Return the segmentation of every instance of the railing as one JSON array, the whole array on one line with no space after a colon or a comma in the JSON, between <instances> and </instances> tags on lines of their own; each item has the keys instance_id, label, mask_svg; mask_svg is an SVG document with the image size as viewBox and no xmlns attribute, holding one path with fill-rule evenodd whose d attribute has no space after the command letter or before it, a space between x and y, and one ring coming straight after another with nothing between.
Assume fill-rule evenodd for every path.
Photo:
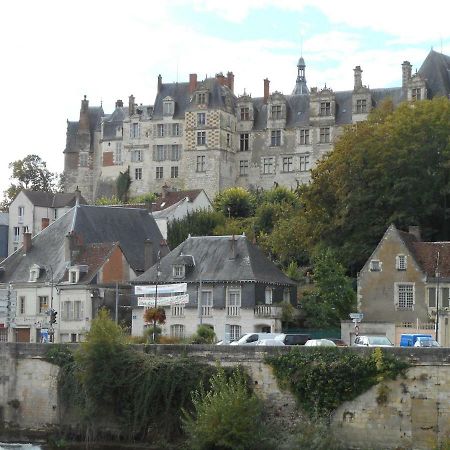
<instances>
[{"instance_id":1,"label":"railing","mask_svg":"<svg viewBox=\"0 0 450 450\"><path fill-rule=\"evenodd\" d=\"M240 306L227 306L227 316L240 316Z\"/></svg>"},{"instance_id":2,"label":"railing","mask_svg":"<svg viewBox=\"0 0 450 450\"><path fill-rule=\"evenodd\" d=\"M254 307L254 315L258 317L268 317L272 318L279 317L281 313L281 308L277 306L269 305L258 305Z\"/></svg>"},{"instance_id":3,"label":"railing","mask_svg":"<svg viewBox=\"0 0 450 450\"><path fill-rule=\"evenodd\" d=\"M208 317L212 316L212 306L207 305L203 305L201 311L202 318L203 317Z\"/></svg>"}]
</instances>

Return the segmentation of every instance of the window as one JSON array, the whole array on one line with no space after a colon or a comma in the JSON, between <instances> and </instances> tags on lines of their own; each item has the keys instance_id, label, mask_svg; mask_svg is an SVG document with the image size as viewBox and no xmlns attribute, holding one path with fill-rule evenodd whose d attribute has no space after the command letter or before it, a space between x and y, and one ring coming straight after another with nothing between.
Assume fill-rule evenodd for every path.
<instances>
[{"instance_id":1,"label":"window","mask_svg":"<svg viewBox=\"0 0 450 450\"><path fill-rule=\"evenodd\" d=\"M173 123L172 126L172 135L175 136L180 136L180 124L178 123Z\"/></svg>"},{"instance_id":2,"label":"window","mask_svg":"<svg viewBox=\"0 0 450 450\"><path fill-rule=\"evenodd\" d=\"M412 91L412 101L421 100L421 89L419 88L413 88Z\"/></svg>"},{"instance_id":3,"label":"window","mask_svg":"<svg viewBox=\"0 0 450 450\"><path fill-rule=\"evenodd\" d=\"M449 306L449 296L450 298L449 292L449 288L447 287L443 287L445 288L442 288L440 299L437 300L441 300L439 302L439 307L446 308L450 307Z\"/></svg>"},{"instance_id":4,"label":"window","mask_svg":"<svg viewBox=\"0 0 450 450\"><path fill-rule=\"evenodd\" d=\"M158 124L157 127L157 136L160 137L164 137L164 124Z\"/></svg>"},{"instance_id":5,"label":"window","mask_svg":"<svg viewBox=\"0 0 450 450\"><path fill-rule=\"evenodd\" d=\"M143 154L142 150L132 150L131 153L131 161L134 162L142 162L143 160Z\"/></svg>"},{"instance_id":6,"label":"window","mask_svg":"<svg viewBox=\"0 0 450 450\"><path fill-rule=\"evenodd\" d=\"M73 301L66 301L62 302L62 309L61 313L62 315L62 319L67 321L78 320L83 320L83 303L78 300Z\"/></svg>"},{"instance_id":7,"label":"window","mask_svg":"<svg viewBox=\"0 0 450 450\"><path fill-rule=\"evenodd\" d=\"M213 293L212 291L208 291L202 290L201 303L201 314L203 317L207 317L212 316L213 298Z\"/></svg>"},{"instance_id":8,"label":"window","mask_svg":"<svg viewBox=\"0 0 450 450\"><path fill-rule=\"evenodd\" d=\"M249 164L248 160L241 160L240 163L240 168L239 166L240 173L239 171L240 176L248 175L248 170Z\"/></svg>"},{"instance_id":9,"label":"window","mask_svg":"<svg viewBox=\"0 0 450 450\"><path fill-rule=\"evenodd\" d=\"M239 339L241 335L241 326L239 325L228 325L227 327L229 330L229 337L230 341L235 341Z\"/></svg>"},{"instance_id":10,"label":"window","mask_svg":"<svg viewBox=\"0 0 450 450\"><path fill-rule=\"evenodd\" d=\"M173 277L176 278L183 278L185 275L185 266L183 265L174 265L173 268Z\"/></svg>"},{"instance_id":11,"label":"window","mask_svg":"<svg viewBox=\"0 0 450 450\"><path fill-rule=\"evenodd\" d=\"M290 290L289 288L285 288L283 291L283 301L286 302L290 302Z\"/></svg>"},{"instance_id":12,"label":"window","mask_svg":"<svg viewBox=\"0 0 450 450\"><path fill-rule=\"evenodd\" d=\"M282 117L282 106L280 105L274 105L271 107L272 119L281 119Z\"/></svg>"},{"instance_id":13,"label":"window","mask_svg":"<svg viewBox=\"0 0 450 450\"><path fill-rule=\"evenodd\" d=\"M29 277L29 281L32 282L36 282L40 276L40 269L38 265L34 265L30 268Z\"/></svg>"},{"instance_id":14,"label":"window","mask_svg":"<svg viewBox=\"0 0 450 450\"><path fill-rule=\"evenodd\" d=\"M171 305L171 316L174 317L184 317L184 305L180 305L174 304L176 305Z\"/></svg>"},{"instance_id":15,"label":"window","mask_svg":"<svg viewBox=\"0 0 450 450\"><path fill-rule=\"evenodd\" d=\"M310 141L309 140L309 129L301 129L300 132L300 145L309 145Z\"/></svg>"},{"instance_id":16,"label":"window","mask_svg":"<svg viewBox=\"0 0 450 450\"><path fill-rule=\"evenodd\" d=\"M240 148L239 146L240 151L248 151L249 149L249 134L247 133L243 133L241 134L240 135Z\"/></svg>"},{"instance_id":17,"label":"window","mask_svg":"<svg viewBox=\"0 0 450 450\"><path fill-rule=\"evenodd\" d=\"M227 315L230 316L239 316L240 314L241 298L241 293L240 289L229 289L228 291L227 302Z\"/></svg>"},{"instance_id":18,"label":"window","mask_svg":"<svg viewBox=\"0 0 450 450\"><path fill-rule=\"evenodd\" d=\"M240 110L240 120L249 120L249 107L241 107Z\"/></svg>"},{"instance_id":19,"label":"window","mask_svg":"<svg viewBox=\"0 0 450 450\"><path fill-rule=\"evenodd\" d=\"M25 313L25 298L24 296L20 296L19 299L19 314L24 315Z\"/></svg>"},{"instance_id":20,"label":"window","mask_svg":"<svg viewBox=\"0 0 450 450\"><path fill-rule=\"evenodd\" d=\"M397 308L404 310L413 310L414 304L414 285L410 283L406 284L396 284L397 296Z\"/></svg>"},{"instance_id":21,"label":"window","mask_svg":"<svg viewBox=\"0 0 450 450\"><path fill-rule=\"evenodd\" d=\"M140 127L139 123L132 123L130 127L130 138L134 139L140 137Z\"/></svg>"},{"instance_id":22,"label":"window","mask_svg":"<svg viewBox=\"0 0 450 450\"><path fill-rule=\"evenodd\" d=\"M434 288L429 288L427 289L428 297L428 306L433 308L436 307L436 288L432 287Z\"/></svg>"},{"instance_id":23,"label":"window","mask_svg":"<svg viewBox=\"0 0 450 450\"><path fill-rule=\"evenodd\" d=\"M156 179L162 179L163 177L163 167L159 166L160 167L156 167Z\"/></svg>"},{"instance_id":24,"label":"window","mask_svg":"<svg viewBox=\"0 0 450 450\"><path fill-rule=\"evenodd\" d=\"M273 173L273 158L263 158L263 174L269 174Z\"/></svg>"},{"instance_id":25,"label":"window","mask_svg":"<svg viewBox=\"0 0 450 450\"><path fill-rule=\"evenodd\" d=\"M359 113L366 113L367 111L367 103L366 99L359 99L361 100L357 100L356 108L356 112Z\"/></svg>"},{"instance_id":26,"label":"window","mask_svg":"<svg viewBox=\"0 0 450 450\"><path fill-rule=\"evenodd\" d=\"M227 147L231 147L232 140L231 138L231 134L229 133L227 133L227 144L226 142Z\"/></svg>"},{"instance_id":27,"label":"window","mask_svg":"<svg viewBox=\"0 0 450 450\"><path fill-rule=\"evenodd\" d=\"M292 172L293 168L292 166L293 164L292 162L293 158L291 157L283 157L283 172Z\"/></svg>"},{"instance_id":28,"label":"window","mask_svg":"<svg viewBox=\"0 0 450 450\"><path fill-rule=\"evenodd\" d=\"M177 144L173 144L171 147L171 160L173 161L177 161L180 159L181 147L181 146Z\"/></svg>"},{"instance_id":29,"label":"window","mask_svg":"<svg viewBox=\"0 0 450 450\"><path fill-rule=\"evenodd\" d=\"M322 143L329 143L330 141L330 128L328 127L323 127L321 128L320 129L320 138L319 142Z\"/></svg>"},{"instance_id":30,"label":"window","mask_svg":"<svg viewBox=\"0 0 450 450\"><path fill-rule=\"evenodd\" d=\"M157 145L155 146L154 147L154 161L164 161L165 159L165 152L164 145Z\"/></svg>"},{"instance_id":31,"label":"window","mask_svg":"<svg viewBox=\"0 0 450 450\"><path fill-rule=\"evenodd\" d=\"M82 302L80 301L74 301L73 304L74 312L73 316L74 320L81 320L83 319L82 315Z\"/></svg>"},{"instance_id":32,"label":"window","mask_svg":"<svg viewBox=\"0 0 450 450\"><path fill-rule=\"evenodd\" d=\"M197 144L198 146L202 146L206 145L206 132L204 131L197 131Z\"/></svg>"},{"instance_id":33,"label":"window","mask_svg":"<svg viewBox=\"0 0 450 450\"><path fill-rule=\"evenodd\" d=\"M266 287L265 290L265 304L267 305L271 305L272 303L272 297L273 293L272 288L268 287Z\"/></svg>"},{"instance_id":34,"label":"window","mask_svg":"<svg viewBox=\"0 0 450 450\"><path fill-rule=\"evenodd\" d=\"M370 262L370 266L369 270L375 272L381 271L381 261L377 260L371 260Z\"/></svg>"},{"instance_id":35,"label":"window","mask_svg":"<svg viewBox=\"0 0 450 450\"><path fill-rule=\"evenodd\" d=\"M79 278L79 271L77 270L70 270L69 273L69 283L70 283L74 284L78 282Z\"/></svg>"},{"instance_id":36,"label":"window","mask_svg":"<svg viewBox=\"0 0 450 450\"><path fill-rule=\"evenodd\" d=\"M309 154L299 155L300 169L300 171L303 172L307 171L310 169L309 158Z\"/></svg>"},{"instance_id":37,"label":"window","mask_svg":"<svg viewBox=\"0 0 450 450\"><path fill-rule=\"evenodd\" d=\"M206 104L206 93L198 93L197 96L197 103L200 104Z\"/></svg>"},{"instance_id":38,"label":"window","mask_svg":"<svg viewBox=\"0 0 450 450\"><path fill-rule=\"evenodd\" d=\"M323 116L327 116L331 114L331 103L329 102L321 102L320 105L320 115Z\"/></svg>"},{"instance_id":39,"label":"window","mask_svg":"<svg viewBox=\"0 0 450 450\"><path fill-rule=\"evenodd\" d=\"M174 102L170 101L165 101L167 102L164 102L163 110L163 114L166 115L173 115L174 109Z\"/></svg>"},{"instance_id":40,"label":"window","mask_svg":"<svg viewBox=\"0 0 450 450\"><path fill-rule=\"evenodd\" d=\"M281 130L272 130L271 133L271 146L280 146L281 144Z\"/></svg>"},{"instance_id":41,"label":"window","mask_svg":"<svg viewBox=\"0 0 450 450\"><path fill-rule=\"evenodd\" d=\"M142 168L135 168L135 180L142 180Z\"/></svg>"},{"instance_id":42,"label":"window","mask_svg":"<svg viewBox=\"0 0 450 450\"><path fill-rule=\"evenodd\" d=\"M184 338L185 334L185 326L181 324L175 324L170 326L170 332L172 337L180 338Z\"/></svg>"},{"instance_id":43,"label":"window","mask_svg":"<svg viewBox=\"0 0 450 450\"><path fill-rule=\"evenodd\" d=\"M402 271L406 270L407 266L407 259L406 255L397 255L396 258L396 269Z\"/></svg>"},{"instance_id":44,"label":"window","mask_svg":"<svg viewBox=\"0 0 450 450\"><path fill-rule=\"evenodd\" d=\"M171 178L178 178L179 174L179 170L178 166L172 166L171 169Z\"/></svg>"},{"instance_id":45,"label":"window","mask_svg":"<svg viewBox=\"0 0 450 450\"><path fill-rule=\"evenodd\" d=\"M19 242L20 236L20 227L13 227L13 242Z\"/></svg>"},{"instance_id":46,"label":"window","mask_svg":"<svg viewBox=\"0 0 450 450\"><path fill-rule=\"evenodd\" d=\"M82 167L87 167L88 165L88 154L84 153L80 153L79 156L79 166Z\"/></svg>"},{"instance_id":47,"label":"window","mask_svg":"<svg viewBox=\"0 0 450 450\"><path fill-rule=\"evenodd\" d=\"M201 155L203 156L197 156L197 162L196 171L199 172L205 172L205 156Z\"/></svg>"},{"instance_id":48,"label":"window","mask_svg":"<svg viewBox=\"0 0 450 450\"><path fill-rule=\"evenodd\" d=\"M123 160L122 151L122 143L120 142L116 142L115 153L115 164L117 165L122 164Z\"/></svg>"},{"instance_id":49,"label":"window","mask_svg":"<svg viewBox=\"0 0 450 450\"><path fill-rule=\"evenodd\" d=\"M47 312L48 308L48 296L38 296L39 308L39 314L44 314Z\"/></svg>"},{"instance_id":50,"label":"window","mask_svg":"<svg viewBox=\"0 0 450 450\"><path fill-rule=\"evenodd\" d=\"M206 123L206 114L203 112L199 113L197 113L197 125L205 125Z\"/></svg>"}]
</instances>

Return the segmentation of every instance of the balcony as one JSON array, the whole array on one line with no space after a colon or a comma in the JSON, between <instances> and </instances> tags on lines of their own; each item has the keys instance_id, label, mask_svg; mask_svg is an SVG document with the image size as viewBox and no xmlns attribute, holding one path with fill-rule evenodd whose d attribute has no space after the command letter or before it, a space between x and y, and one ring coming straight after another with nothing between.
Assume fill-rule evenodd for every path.
<instances>
[{"instance_id":1,"label":"balcony","mask_svg":"<svg viewBox=\"0 0 450 450\"><path fill-rule=\"evenodd\" d=\"M280 306L268 305L256 305L254 308L254 313L255 317L264 318L270 318L279 319L281 316L281 308Z\"/></svg>"},{"instance_id":2,"label":"balcony","mask_svg":"<svg viewBox=\"0 0 450 450\"><path fill-rule=\"evenodd\" d=\"M226 306L227 316L231 317L235 317L240 316L240 306Z\"/></svg>"}]
</instances>

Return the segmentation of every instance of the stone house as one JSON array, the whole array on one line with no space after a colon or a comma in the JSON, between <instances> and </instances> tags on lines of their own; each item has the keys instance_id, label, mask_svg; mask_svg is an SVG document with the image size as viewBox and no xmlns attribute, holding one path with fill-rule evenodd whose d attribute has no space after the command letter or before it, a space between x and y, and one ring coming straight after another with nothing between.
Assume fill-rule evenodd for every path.
<instances>
[{"instance_id":1,"label":"stone house","mask_svg":"<svg viewBox=\"0 0 450 450\"><path fill-rule=\"evenodd\" d=\"M115 312L115 306L130 305L130 281L149 267L158 250L164 255L169 251L153 218L145 210L126 208L116 208L82 205L78 204L33 237L30 232L25 233L23 246L3 261L0 270L0 289L9 291L11 314L9 322L5 323L3 316L2 329L7 328L8 342L37 342L44 331L53 329L55 342L82 342L99 307L105 305ZM57 323L51 326L49 309L57 312ZM116 293L120 294L116 302Z\"/></svg>"},{"instance_id":2,"label":"stone house","mask_svg":"<svg viewBox=\"0 0 450 450\"><path fill-rule=\"evenodd\" d=\"M180 190L203 189L210 198L223 189L237 185L252 189L273 187L274 183L293 188L310 180L310 171L322 157L333 148L333 143L346 125L365 120L369 112L385 99L391 99L395 106L403 101L415 101L450 94L448 75L450 68L450 57L432 49L415 75L408 60L402 63L400 87L373 89L363 84L362 67L356 66L353 71L354 85L345 91L334 91L329 87L308 89L306 78L306 65L303 56L298 60L296 81L291 95L270 91L270 81L266 78L263 83L263 95L254 97L245 92L241 96L234 93L234 74L230 72L199 81L196 74L190 74L188 82L164 83L160 74L157 81L157 94L153 105L137 104L135 97L131 95L127 106L119 99L112 114L104 114L102 107L90 107L86 97L82 102L79 121L68 122L64 170L66 177L66 191L74 190L77 185L89 201L114 194L117 175L129 169L131 178L130 196L148 192L159 192L166 183Z\"/></svg>"},{"instance_id":3,"label":"stone house","mask_svg":"<svg viewBox=\"0 0 450 450\"><path fill-rule=\"evenodd\" d=\"M281 315L283 302L296 303L296 284L281 272L272 262L267 259L261 250L244 236L204 236L202 237L190 237L169 253L142 275L131 282L134 286L165 284L187 283L187 293L189 297L187 304L174 304L166 307L166 322L163 326L162 334L179 337L185 337L195 333L199 324L207 325L214 329L218 339L235 339L246 332L281 332ZM144 307L137 306L137 299L133 299L132 335L140 336L144 330Z\"/></svg>"},{"instance_id":4,"label":"stone house","mask_svg":"<svg viewBox=\"0 0 450 450\"><path fill-rule=\"evenodd\" d=\"M365 315L360 325L361 333L367 332L368 328L389 329L396 334L390 337L398 343L400 334L419 331L434 334L438 328L438 339L441 345L450 345L450 327L449 323L450 299L450 242L422 242L419 227L410 227L408 233L390 225L380 242L358 275L358 311Z\"/></svg>"},{"instance_id":5,"label":"stone house","mask_svg":"<svg viewBox=\"0 0 450 450\"><path fill-rule=\"evenodd\" d=\"M27 190L23 189L16 197L9 206L8 254L15 252L23 243L23 237L24 233L31 233L32 236L36 235L51 223L64 214L75 205L76 201L81 204L87 203L78 189L70 193L55 193Z\"/></svg>"}]
</instances>

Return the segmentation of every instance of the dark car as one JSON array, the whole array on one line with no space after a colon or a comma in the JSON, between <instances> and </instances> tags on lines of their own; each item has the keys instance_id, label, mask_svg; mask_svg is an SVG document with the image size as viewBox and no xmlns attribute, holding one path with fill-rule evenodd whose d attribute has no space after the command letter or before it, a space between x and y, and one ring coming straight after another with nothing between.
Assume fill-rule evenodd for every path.
<instances>
[{"instance_id":1,"label":"dark car","mask_svg":"<svg viewBox=\"0 0 450 450\"><path fill-rule=\"evenodd\" d=\"M311 339L311 336L307 334L284 333L283 333L275 337L276 340L280 340L286 345L304 345L307 341Z\"/></svg>"},{"instance_id":2,"label":"dark car","mask_svg":"<svg viewBox=\"0 0 450 450\"><path fill-rule=\"evenodd\" d=\"M348 346L342 339L336 338L330 338L330 340L334 342L337 345L335 346L344 347Z\"/></svg>"}]
</instances>

